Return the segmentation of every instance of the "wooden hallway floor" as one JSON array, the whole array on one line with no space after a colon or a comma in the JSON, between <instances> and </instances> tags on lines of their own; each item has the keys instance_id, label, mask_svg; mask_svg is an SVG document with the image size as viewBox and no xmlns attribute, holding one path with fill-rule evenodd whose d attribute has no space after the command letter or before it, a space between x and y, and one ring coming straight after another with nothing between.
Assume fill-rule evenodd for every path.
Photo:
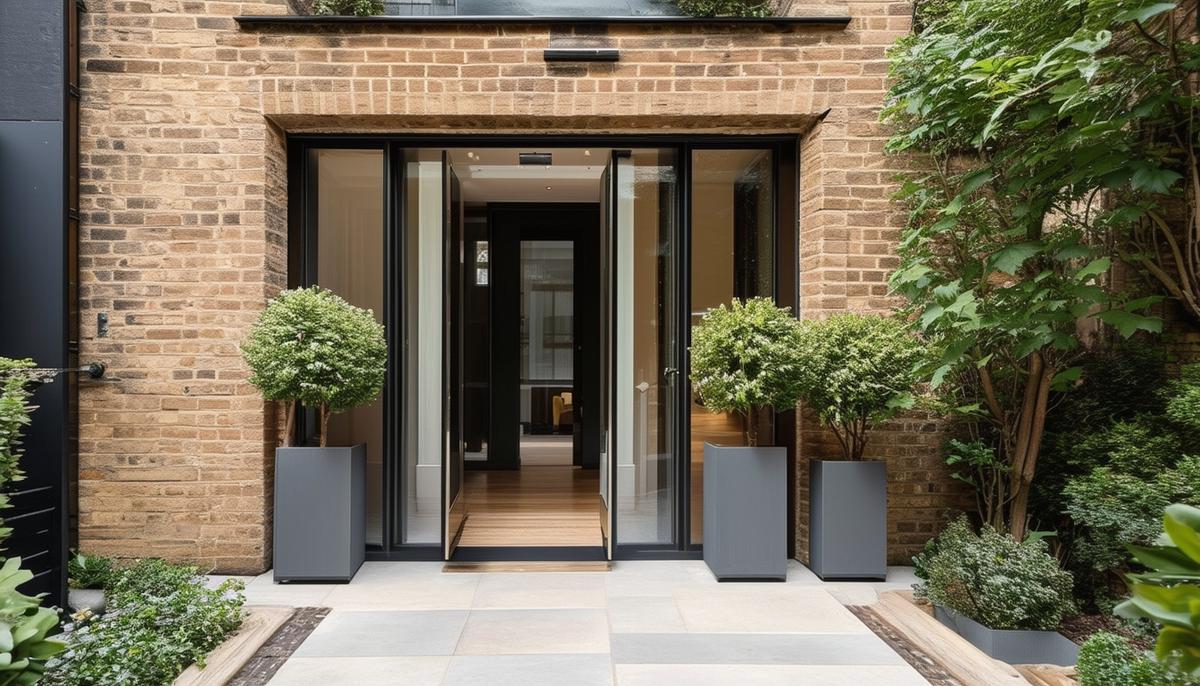
<instances>
[{"instance_id":1,"label":"wooden hallway floor","mask_svg":"<svg viewBox=\"0 0 1200 686\"><path fill-rule=\"evenodd\" d=\"M464 475L468 514L459 543L460 547L516 547L603 546L598 471L563 465L532 465L517 470L469 471Z\"/></svg>"}]
</instances>

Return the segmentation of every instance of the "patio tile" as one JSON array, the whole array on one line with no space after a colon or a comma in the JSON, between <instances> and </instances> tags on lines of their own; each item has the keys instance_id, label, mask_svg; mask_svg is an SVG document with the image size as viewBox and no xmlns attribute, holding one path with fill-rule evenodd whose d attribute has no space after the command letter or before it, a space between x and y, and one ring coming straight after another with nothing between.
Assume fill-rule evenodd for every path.
<instances>
[{"instance_id":1,"label":"patio tile","mask_svg":"<svg viewBox=\"0 0 1200 686\"><path fill-rule=\"evenodd\" d=\"M467 610L471 608L479 582L478 576L472 575L442 574L433 574L397 576L393 575L381 576L377 579L364 578L361 574L351 584L334 587L323 601L325 606L340 610Z\"/></svg>"},{"instance_id":2,"label":"patio tile","mask_svg":"<svg viewBox=\"0 0 1200 686\"><path fill-rule=\"evenodd\" d=\"M511 574L490 574L482 576L474 600L473 609L603 609L606 603L605 580L603 574L577 573L515 573Z\"/></svg>"},{"instance_id":3,"label":"patio tile","mask_svg":"<svg viewBox=\"0 0 1200 686\"><path fill-rule=\"evenodd\" d=\"M836 666L762 665L616 665L616 686L728 686L733 683L742 686L794 686L801 684L828 686L928 686L928 682L908 666Z\"/></svg>"},{"instance_id":4,"label":"patio tile","mask_svg":"<svg viewBox=\"0 0 1200 686\"><path fill-rule=\"evenodd\" d=\"M873 634L860 635L842 634L613 634L612 639L612 656L615 664L649 664L696 665L719 664L803 665L905 665L900 657Z\"/></svg>"},{"instance_id":5,"label":"patio tile","mask_svg":"<svg viewBox=\"0 0 1200 686\"><path fill-rule=\"evenodd\" d=\"M473 610L467 622L455 655L499 655L581 653L607 653L609 649L609 633L606 613L602 610Z\"/></svg>"},{"instance_id":6,"label":"patio tile","mask_svg":"<svg viewBox=\"0 0 1200 686\"><path fill-rule=\"evenodd\" d=\"M450 657L348 657L294 658L286 662L269 682L269 686L313 686L319 684L352 684L356 686L392 686L401 682L406 686L438 686L442 683Z\"/></svg>"},{"instance_id":7,"label":"patio tile","mask_svg":"<svg viewBox=\"0 0 1200 686\"><path fill-rule=\"evenodd\" d=\"M717 589L680 589L673 593L688 632L753 633L870 633L868 629L844 607L825 591L815 588L789 587L784 584L756 584L723 585Z\"/></svg>"},{"instance_id":8,"label":"patio tile","mask_svg":"<svg viewBox=\"0 0 1200 686\"><path fill-rule=\"evenodd\" d=\"M686 633L686 627L673 597L650 596L646 597L630 596L610 598L608 604L608 614L611 633Z\"/></svg>"},{"instance_id":9,"label":"patio tile","mask_svg":"<svg viewBox=\"0 0 1200 686\"><path fill-rule=\"evenodd\" d=\"M476 656L457 656L452 658L442 686L613 686L612 667L607 655L584 654L580 655Z\"/></svg>"},{"instance_id":10,"label":"patio tile","mask_svg":"<svg viewBox=\"0 0 1200 686\"><path fill-rule=\"evenodd\" d=\"M453 653L467 619L467 611L334 611L322 622L296 651L296 657L430 656L447 656Z\"/></svg>"}]
</instances>

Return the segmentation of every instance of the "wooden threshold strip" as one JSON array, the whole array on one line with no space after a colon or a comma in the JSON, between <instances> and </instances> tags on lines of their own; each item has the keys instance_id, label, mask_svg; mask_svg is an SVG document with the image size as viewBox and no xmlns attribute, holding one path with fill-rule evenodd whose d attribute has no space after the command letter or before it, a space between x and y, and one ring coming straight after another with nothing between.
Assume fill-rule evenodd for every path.
<instances>
[{"instance_id":1,"label":"wooden threshold strip","mask_svg":"<svg viewBox=\"0 0 1200 686\"><path fill-rule=\"evenodd\" d=\"M608 572L611 568L611 563L604 561L550 562L531 561L527 562L452 562L445 562L442 572L447 573L491 573L514 572L520 573L527 572Z\"/></svg>"}]
</instances>

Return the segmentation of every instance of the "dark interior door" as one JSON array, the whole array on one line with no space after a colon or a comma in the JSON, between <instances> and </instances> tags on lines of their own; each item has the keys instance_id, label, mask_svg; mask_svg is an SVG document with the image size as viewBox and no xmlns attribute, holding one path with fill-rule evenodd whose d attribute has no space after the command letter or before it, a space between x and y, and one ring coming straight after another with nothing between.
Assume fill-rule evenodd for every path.
<instances>
[{"instance_id":1,"label":"dark interior door","mask_svg":"<svg viewBox=\"0 0 1200 686\"><path fill-rule=\"evenodd\" d=\"M491 436L486 460L467 463L472 469L515 469L520 467L520 440L522 431L521 314L521 241L570 241L574 247L574 299L572 323L573 376L570 385L573 396L571 432L573 436L573 464L587 468L597 468L599 461L601 435L599 405L599 352L595 343L599 334L597 307L599 273L598 240L599 211L595 203L565 204L491 204L488 213L491 278ZM541 397L530 397L530 406L548 407L557 388L551 383Z\"/></svg>"}]
</instances>

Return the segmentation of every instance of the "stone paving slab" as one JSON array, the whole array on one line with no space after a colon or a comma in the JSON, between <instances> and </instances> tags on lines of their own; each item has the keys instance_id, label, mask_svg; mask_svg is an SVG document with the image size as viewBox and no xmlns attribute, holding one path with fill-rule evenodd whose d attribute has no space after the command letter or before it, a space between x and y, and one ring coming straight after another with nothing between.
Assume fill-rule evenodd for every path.
<instances>
[{"instance_id":1,"label":"stone paving slab","mask_svg":"<svg viewBox=\"0 0 1200 686\"><path fill-rule=\"evenodd\" d=\"M352 584L340 586L276 585L262 576L249 581L248 602L321 599L332 611L276 673L272 686L403 684L407 686L770 686L800 684L815 686L928 686L926 681L842 604L875 596L880 590L908 586L911 574L899 569L890 584L824 584L799 564L790 565L787 583L717 583L701 561L616 562L611 572L442 573L440 563L367 563Z\"/></svg>"}]
</instances>

